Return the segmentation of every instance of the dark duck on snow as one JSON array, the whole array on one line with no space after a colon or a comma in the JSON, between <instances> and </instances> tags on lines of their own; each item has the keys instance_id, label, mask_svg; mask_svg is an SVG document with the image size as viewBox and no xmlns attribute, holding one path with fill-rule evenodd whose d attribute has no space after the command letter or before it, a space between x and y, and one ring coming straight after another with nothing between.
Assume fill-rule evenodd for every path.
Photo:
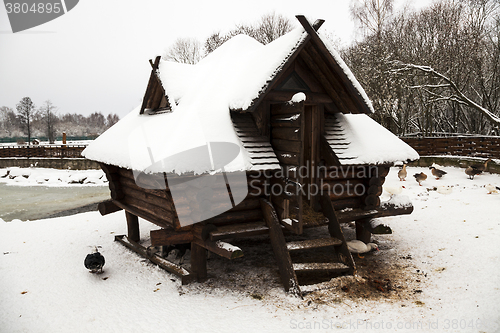
<instances>
[{"instance_id":1,"label":"dark duck on snow","mask_svg":"<svg viewBox=\"0 0 500 333\"><path fill-rule=\"evenodd\" d=\"M102 272L102 267L103 267L105 263L105 259L103 255L97 250L97 246L94 251L96 252L87 255L84 261L85 266L91 273L95 273L99 271Z\"/></svg>"}]
</instances>

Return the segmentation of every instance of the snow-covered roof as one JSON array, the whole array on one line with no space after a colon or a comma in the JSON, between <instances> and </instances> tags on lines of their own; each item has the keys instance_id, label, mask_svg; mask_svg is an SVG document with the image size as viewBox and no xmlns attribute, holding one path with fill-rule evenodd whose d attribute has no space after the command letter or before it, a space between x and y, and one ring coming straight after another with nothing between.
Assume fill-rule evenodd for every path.
<instances>
[{"instance_id":1,"label":"snow-covered roof","mask_svg":"<svg viewBox=\"0 0 500 333\"><path fill-rule=\"evenodd\" d=\"M171 158L167 164L161 162L176 154L205 145L209 142L229 142L240 148L240 152L234 160L224 167L225 171L255 170L250 155L238 137L231 121L230 110L248 110L269 88L270 83L277 78L283 67L308 38L308 33L304 28L300 27L264 46L250 37L243 35L235 36L195 65L190 65L161 60L156 73L168 99L172 111L154 114L142 113L140 106L134 110L93 142L83 151L83 155L89 159L126 168L151 172L174 172L179 174L187 172L206 173L206 163L199 161L182 162L174 163ZM354 89L361 98L364 109L373 112L373 108L367 96L348 68L325 38L318 36L327 47L328 51Z\"/></svg>"},{"instance_id":2,"label":"snow-covered roof","mask_svg":"<svg viewBox=\"0 0 500 333\"><path fill-rule=\"evenodd\" d=\"M419 159L418 153L407 144L381 125L365 114L345 114L339 113L327 118L325 123L326 139L342 165L377 164L391 164L397 162L413 161Z\"/></svg>"}]
</instances>

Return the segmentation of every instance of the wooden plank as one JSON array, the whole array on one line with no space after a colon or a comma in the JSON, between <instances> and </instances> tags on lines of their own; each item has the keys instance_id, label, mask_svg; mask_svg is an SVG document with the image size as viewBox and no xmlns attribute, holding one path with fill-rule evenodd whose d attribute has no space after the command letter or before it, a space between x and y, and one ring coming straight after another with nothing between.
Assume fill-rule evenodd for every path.
<instances>
[{"instance_id":1,"label":"wooden plank","mask_svg":"<svg viewBox=\"0 0 500 333\"><path fill-rule=\"evenodd\" d=\"M310 249L314 249L331 246L337 246L342 244L342 241L333 237L329 237L331 238L326 238L310 239L302 241L295 241L287 243L287 249L290 251L305 250Z\"/></svg>"},{"instance_id":2,"label":"wooden plank","mask_svg":"<svg viewBox=\"0 0 500 333\"><path fill-rule=\"evenodd\" d=\"M293 266L294 271L299 272L320 272L325 271L341 273L348 272L350 271L350 267L341 263L335 262L331 262L329 263L294 263Z\"/></svg>"},{"instance_id":3,"label":"wooden plank","mask_svg":"<svg viewBox=\"0 0 500 333\"><path fill-rule=\"evenodd\" d=\"M281 278L286 291L289 291L294 293L300 295L300 290L297 278L293 268L291 258L286 246L285 239L276 213L271 203L265 199L261 199L261 206L266 223L269 228L269 234L272 246L277 262Z\"/></svg>"},{"instance_id":4,"label":"wooden plank","mask_svg":"<svg viewBox=\"0 0 500 333\"><path fill-rule=\"evenodd\" d=\"M184 285L192 281L193 277L191 273L187 270L161 257L156 254L150 255L145 247L136 242L129 239L123 235L115 235L115 240L143 257L146 258L163 269L181 278L181 283Z\"/></svg>"},{"instance_id":5,"label":"wooden plank","mask_svg":"<svg viewBox=\"0 0 500 333\"><path fill-rule=\"evenodd\" d=\"M238 238L254 236L259 235L266 234L270 231L265 222L259 221L260 222L244 223L232 224L224 226L219 226L215 231L211 231L209 236L210 240L215 241L228 238Z\"/></svg>"}]
</instances>

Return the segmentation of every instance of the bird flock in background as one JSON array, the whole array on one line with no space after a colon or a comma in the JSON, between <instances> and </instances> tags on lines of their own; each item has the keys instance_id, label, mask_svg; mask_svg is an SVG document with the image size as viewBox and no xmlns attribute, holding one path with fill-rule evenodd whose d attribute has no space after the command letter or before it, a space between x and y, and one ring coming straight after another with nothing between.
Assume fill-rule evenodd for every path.
<instances>
[{"instance_id":1,"label":"bird flock in background","mask_svg":"<svg viewBox=\"0 0 500 333\"><path fill-rule=\"evenodd\" d=\"M487 168L488 163L493 159L490 158L483 163L470 165L465 169L465 173L469 179L473 180L475 176L480 174L484 172ZM439 169L433 165L429 167L433 176L438 180L445 176L447 173L446 171ZM429 177L423 172L415 173L413 176L421 187L423 182ZM401 181L406 181L407 175L406 164L403 164L402 168L398 172L398 176ZM497 193L500 191L500 187L493 185L489 184L484 187L488 190L488 194ZM448 191L444 191L443 194L448 193ZM395 194L394 192L389 194Z\"/></svg>"}]
</instances>

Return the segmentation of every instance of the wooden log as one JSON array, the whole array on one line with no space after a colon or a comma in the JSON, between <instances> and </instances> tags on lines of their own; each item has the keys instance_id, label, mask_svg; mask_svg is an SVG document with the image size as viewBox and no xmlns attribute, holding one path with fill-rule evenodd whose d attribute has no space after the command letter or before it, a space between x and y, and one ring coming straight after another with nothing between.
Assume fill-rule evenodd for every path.
<instances>
[{"instance_id":1,"label":"wooden log","mask_svg":"<svg viewBox=\"0 0 500 333\"><path fill-rule=\"evenodd\" d=\"M160 217L149 214L146 212L142 210L132 206L126 204L120 201L113 200L113 203L119 207L133 214L151 222L163 228L169 228L172 226L172 222L164 220Z\"/></svg>"},{"instance_id":2,"label":"wooden log","mask_svg":"<svg viewBox=\"0 0 500 333\"><path fill-rule=\"evenodd\" d=\"M178 244L182 244L189 243L193 241L193 233L190 231L179 232L171 229L161 229L157 230L151 230L150 232L151 246L166 246Z\"/></svg>"},{"instance_id":3,"label":"wooden log","mask_svg":"<svg viewBox=\"0 0 500 333\"><path fill-rule=\"evenodd\" d=\"M371 206L372 207L376 207L380 206L380 200L379 196L371 194L369 195L368 195L364 198L364 202L366 206L366 207L370 207L366 209L371 209Z\"/></svg>"},{"instance_id":4,"label":"wooden log","mask_svg":"<svg viewBox=\"0 0 500 333\"><path fill-rule=\"evenodd\" d=\"M217 231L217 227L214 225L209 223L207 224L198 223L194 225L193 224L192 231L193 236L198 238L203 241L206 241L209 237L211 232Z\"/></svg>"},{"instance_id":5,"label":"wooden log","mask_svg":"<svg viewBox=\"0 0 500 333\"><path fill-rule=\"evenodd\" d=\"M243 252L240 248L219 240L215 241L206 240L204 241L200 239L195 237L192 243L193 243L199 246L223 257L229 259L235 259L239 258L243 256Z\"/></svg>"},{"instance_id":6,"label":"wooden log","mask_svg":"<svg viewBox=\"0 0 500 333\"><path fill-rule=\"evenodd\" d=\"M127 211L125 212L127 223L127 236L130 240L135 242L139 242L140 238L139 224L138 220L138 216Z\"/></svg>"},{"instance_id":7,"label":"wooden log","mask_svg":"<svg viewBox=\"0 0 500 333\"><path fill-rule=\"evenodd\" d=\"M115 236L115 240L143 257L148 259L155 264L169 272L172 273L181 278L181 283L184 285L192 281L193 277L191 273L183 268L161 257L156 254L151 255L146 248L136 242L129 239L122 235Z\"/></svg>"},{"instance_id":8,"label":"wooden log","mask_svg":"<svg viewBox=\"0 0 500 333\"><path fill-rule=\"evenodd\" d=\"M98 204L98 210L102 216L118 211L123 209L115 205L112 200L106 200L108 201L104 201Z\"/></svg>"},{"instance_id":9,"label":"wooden log","mask_svg":"<svg viewBox=\"0 0 500 333\"><path fill-rule=\"evenodd\" d=\"M144 192L148 194L153 195L166 200L170 201L172 200L171 195L169 190L150 189L146 189L138 186L133 179L132 179L125 177L121 177L119 180L122 185L122 186L126 186L135 190Z\"/></svg>"},{"instance_id":10,"label":"wooden log","mask_svg":"<svg viewBox=\"0 0 500 333\"><path fill-rule=\"evenodd\" d=\"M157 216L163 220L168 221L172 224L177 215L176 213L154 205L146 201L140 200L131 196L127 195L120 201L122 201L129 206L133 207L139 210L141 210L153 216Z\"/></svg>"},{"instance_id":11,"label":"wooden log","mask_svg":"<svg viewBox=\"0 0 500 333\"><path fill-rule=\"evenodd\" d=\"M165 210L173 213L175 210L174 206L172 202L166 199L140 190L135 188L130 187L126 185L122 185L122 190L126 197L136 198L136 199L142 201L140 202L145 202L155 206L162 210Z\"/></svg>"},{"instance_id":12,"label":"wooden log","mask_svg":"<svg viewBox=\"0 0 500 333\"><path fill-rule=\"evenodd\" d=\"M264 217L269 230L269 235L278 266L282 282L286 291L291 291L299 295L301 294L298 282L292 263L291 258L286 246L286 242L276 213L271 203L265 199L261 199L261 204Z\"/></svg>"}]
</instances>

